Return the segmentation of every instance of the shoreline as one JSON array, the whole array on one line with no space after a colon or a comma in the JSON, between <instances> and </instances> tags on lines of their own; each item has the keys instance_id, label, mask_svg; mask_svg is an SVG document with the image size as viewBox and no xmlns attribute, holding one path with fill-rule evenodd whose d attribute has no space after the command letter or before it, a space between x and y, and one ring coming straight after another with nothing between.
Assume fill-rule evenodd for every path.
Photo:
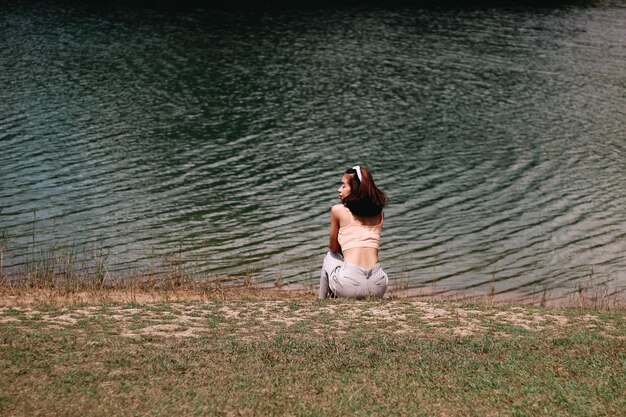
<instances>
[{"instance_id":1,"label":"shoreline","mask_svg":"<svg viewBox=\"0 0 626 417\"><path fill-rule=\"evenodd\" d=\"M275 286L270 283L258 284L231 277L228 278L180 281L158 277L143 277L122 281L109 285L102 285L95 282L36 282L26 279L7 281L0 275L0 306L12 306L49 305L61 306L117 304L121 303L144 304L171 302L194 302L220 300L275 300L317 300L317 287L312 286L288 284ZM400 285L389 287L382 300L397 300L490 305L513 305L559 309L564 308L594 311L626 311L626 293L622 292L611 294L603 288L582 288L578 291L566 295L554 296L547 292L540 294L526 294L512 291L503 293L457 290L438 291L432 287L407 288Z\"/></svg>"},{"instance_id":2,"label":"shoreline","mask_svg":"<svg viewBox=\"0 0 626 417\"><path fill-rule=\"evenodd\" d=\"M6 303L17 305L35 302L47 302L60 304L94 302L156 302L174 300L236 299L241 297L266 298L317 298L317 281L305 283L284 282L279 274L274 280L256 282L251 269L229 276L201 274L176 259L171 258L164 270L132 269L125 271L109 271L105 254L94 249L87 258L78 260L74 246L68 252L51 250L32 254L32 259L22 266L3 266L3 259L9 239L3 232L0 236L0 306ZM486 282L471 288L462 289L433 284L410 284L408 278L393 280L385 294L384 299L412 299L442 301L510 304L560 308L573 308L595 310L626 310L626 287L616 282L605 282L591 270L589 275L580 277L568 287L549 288L547 283L513 289L498 288L495 281Z\"/></svg>"}]
</instances>

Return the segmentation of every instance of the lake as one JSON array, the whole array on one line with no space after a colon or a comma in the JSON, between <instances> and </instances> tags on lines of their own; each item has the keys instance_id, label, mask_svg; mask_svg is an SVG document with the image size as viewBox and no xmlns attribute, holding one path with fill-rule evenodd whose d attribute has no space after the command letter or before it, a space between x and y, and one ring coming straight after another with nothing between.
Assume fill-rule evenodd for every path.
<instances>
[{"instance_id":1,"label":"lake","mask_svg":"<svg viewBox=\"0 0 626 417\"><path fill-rule=\"evenodd\" d=\"M210 9L188 4L166 7L141 4L110 6L64 2L16 2L0 8L0 233L5 237L4 272L19 271L43 253L73 249L80 259L97 250L111 273L160 273L180 264L198 276L248 276L258 282L316 286L328 239L329 215L343 171L357 163L370 168L378 185L388 193L381 257L394 285L412 289L486 291L532 295L547 291L568 293L591 280L616 292L626 288L626 6L620 1L562 1L543 6L476 4L461 6L346 4L294 7Z\"/></svg>"}]
</instances>

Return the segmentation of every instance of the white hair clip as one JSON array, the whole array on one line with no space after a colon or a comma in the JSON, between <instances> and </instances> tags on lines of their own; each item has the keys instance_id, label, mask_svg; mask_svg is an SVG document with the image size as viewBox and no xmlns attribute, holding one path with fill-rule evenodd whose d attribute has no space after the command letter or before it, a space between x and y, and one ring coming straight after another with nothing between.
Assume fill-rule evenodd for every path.
<instances>
[{"instance_id":1,"label":"white hair clip","mask_svg":"<svg viewBox=\"0 0 626 417\"><path fill-rule=\"evenodd\" d=\"M357 176L360 182L362 182L362 176L361 169L359 165L355 166L352 168L356 170L356 172Z\"/></svg>"}]
</instances>

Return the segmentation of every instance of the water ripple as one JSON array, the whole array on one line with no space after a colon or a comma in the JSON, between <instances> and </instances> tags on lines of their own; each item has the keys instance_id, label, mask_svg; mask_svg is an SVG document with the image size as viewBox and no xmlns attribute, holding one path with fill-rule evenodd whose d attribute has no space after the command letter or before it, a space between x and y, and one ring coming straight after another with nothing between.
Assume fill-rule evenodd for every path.
<instances>
[{"instance_id":1,"label":"water ripple","mask_svg":"<svg viewBox=\"0 0 626 417\"><path fill-rule=\"evenodd\" d=\"M438 290L495 288L496 292L516 291L534 295L546 290L569 292L591 275L612 288L624 287L626 242L625 96L624 68L625 9L601 1L589 7L519 8L321 8L315 12L290 9L261 14L206 10L168 14L156 8L115 10L105 6L31 5L22 3L0 10L0 34L11 41L0 53L0 146L0 231L10 235L3 266L9 270L26 266L42 250L75 247L87 253L95 249L106 252L110 271L161 271L181 261L199 275L252 274L259 282L279 281L302 285L314 284L327 242L329 214L343 169L357 163L370 167L392 200L387 212L381 255L394 284Z\"/></svg>"}]
</instances>

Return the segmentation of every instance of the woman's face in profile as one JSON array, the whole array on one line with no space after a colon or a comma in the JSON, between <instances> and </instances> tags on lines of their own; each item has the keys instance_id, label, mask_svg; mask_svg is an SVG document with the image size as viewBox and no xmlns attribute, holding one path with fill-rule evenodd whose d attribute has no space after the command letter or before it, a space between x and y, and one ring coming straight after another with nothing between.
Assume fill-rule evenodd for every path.
<instances>
[{"instance_id":1,"label":"woman's face in profile","mask_svg":"<svg viewBox=\"0 0 626 417\"><path fill-rule=\"evenodd\" d=\"M338 190L338 196L340 200L342 200L348 196L351 192L351 189L349 184L350 178L351 178L349 174L344 174L341 181L341 185Z\"/></svg>"}]
</instances>

